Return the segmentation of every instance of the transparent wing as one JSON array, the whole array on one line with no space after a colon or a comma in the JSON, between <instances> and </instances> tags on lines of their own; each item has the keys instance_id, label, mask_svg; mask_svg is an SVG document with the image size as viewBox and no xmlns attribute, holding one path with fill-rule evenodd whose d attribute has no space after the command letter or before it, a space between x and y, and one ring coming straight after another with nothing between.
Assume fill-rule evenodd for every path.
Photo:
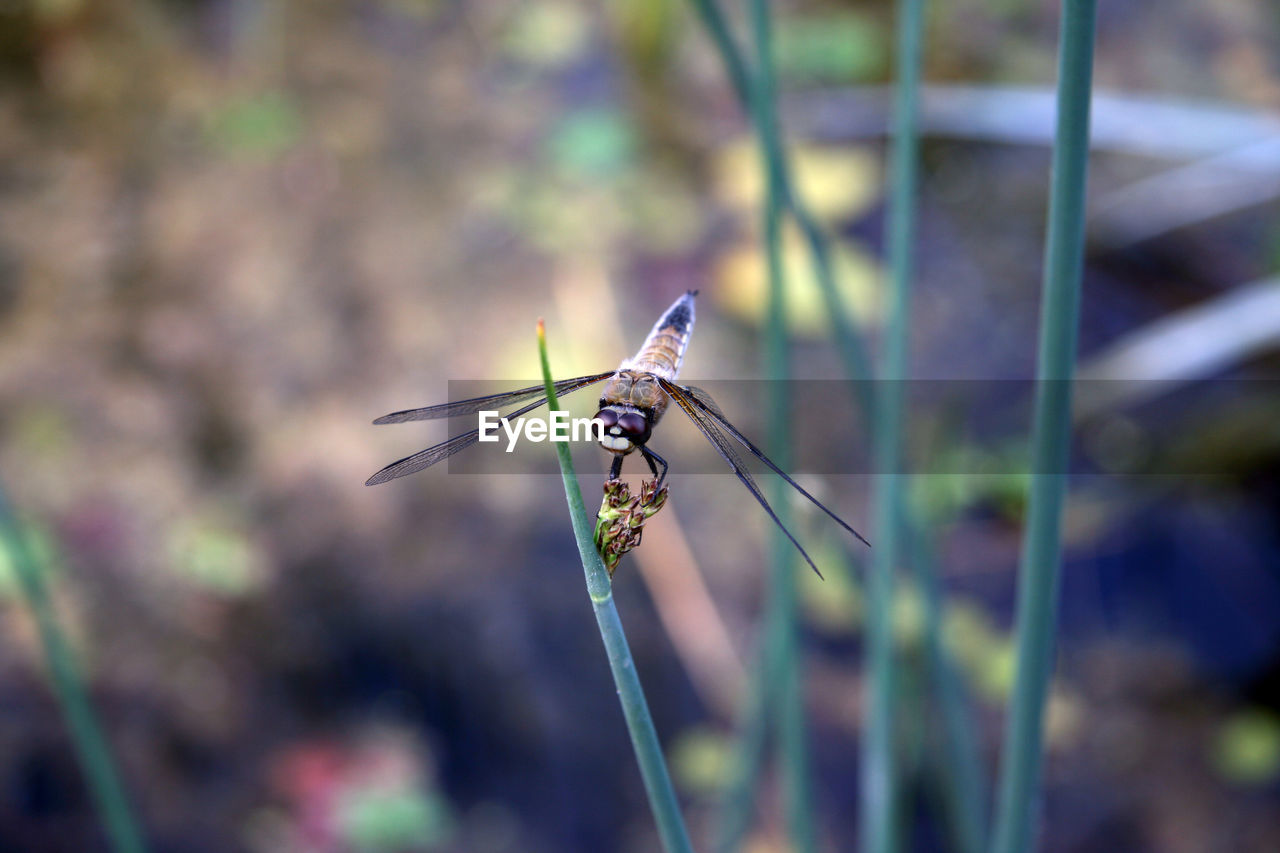
<instances>
[{"instance_id":1,"label":"transparent wing","mask_svg":"<svg viewBox=\"0 0 1280 853\"><path fill-rule=\"evenodd\" d=\"M857 531L793 480L788 474L783 471L731 424L715 402L705 390L692 386L676 386L661 380L669 395L671 390L667 385L685 390L692 398L694 405L702 410L753 455L781 477L801 494L859 540L870 547L870 543Z\"/></svg>"},{"instance_id":2,"label":"transparent wing","mask_svg":"<svg viewBox=\"0 0 1280 853\"><path fill-rule=\"evenodd\" d=\"M391 413L378 418L372 423L379 425L445 418L478 413L481 409L495 409L545 395L545 387L541 384L502 393ZM557 395L568 393L599 381L611 375L610 372L564 380L554 383Z\"/></svg>"},{"instance_id":3,"label":"transparent wing","mask_svg":"<svg viewBox=\"0 0 1280 853\"><path fill-rule=\"evenodd\" d=\"M479 435L479 428L469 432L455 436L441 443L390 464L373 475L366 481L365 486L378 485L422 470L476 443ZM533 406L520 411L529 411Z\"/></svg>"},{"instance_id":4,"label":"transparent wing","mask_svg":"<svg viewBox=\"0 0 1280 853\"><path fill-rule=\"evenodd\" d=\"M390 464L366 480L366 486L378 485L422 470L476 443L479 437L479 427ZM448 408L465 404L481 404L473 409L450 410L448 414L455 415L474 413L488 405L496 406L528 398L527 389L513 392L417 410L396 414L410 414ZM554 383L558 396L578 390L609 376L613 372L584 377ZM522 415L546 403L545 396L505 416L512 418ZM401 422L381 418L374 423L392 423ZM432 413L424 418L436 418L446 416ZM418 420L424 417L404 418L404 420ZM545 393L544 386L538 386L538 390Z\"/></svg>"},{"instance_id":5,"label":"transparent wing","mask_svg":"<svg viewBox=\"0 0 1280 853\"><path fill-rule=\"evenodd\" d=\"M799 551L805 560L819 577L823 576L805 550L780 520L757 485L731 443L714 418L698 400L684 387L659 378L664 390L686 414L716 449L742 483L751 493L773 521Z\"/></svg>"}]
</instances>

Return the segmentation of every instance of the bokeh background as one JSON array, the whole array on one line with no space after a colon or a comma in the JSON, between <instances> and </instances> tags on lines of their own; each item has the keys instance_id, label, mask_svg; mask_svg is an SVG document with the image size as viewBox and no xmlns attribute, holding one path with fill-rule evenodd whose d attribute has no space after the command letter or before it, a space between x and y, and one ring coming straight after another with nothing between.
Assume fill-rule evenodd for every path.
<instances>
[{"instance_id":1,"label":"bokeh background","mask_svg":"<svg viewBox=\"0 0 1280 853\"><path fill-rule=\"evenodd\" d=\"M558 376L600 372L631 353L660 311L685 288L703 289L685 375L693 380L758 378L764 285L758 237L759 163L720 63L686 4L673 0L477 2L354 0L317 4L223 0L8 0L0 4L0 474L43 570L152 849L166 851L648 851L658 844L585 593L556 477L430 472L370 490L362 482L383 464L445 438L442 425L370 426L384 412L447 400L450 379L537 379L534 320L545 317ZM1101 3L1089 249L1084 293L1079 461L1067 512L1061 640L1049 716L1042 841L1045 851L1280 850L1280 396L1272 390L1280 338L1280 16L1249 0ZM1055 3L931 3L912 374L941 384L1032 377L1052 109ZM709 838L745 672L753 666L766 570L766 520L731 475L675 476L672 500L614 586L696 843ZM874 344L880 316L884 138L893 8L880 0L776 3L783 120L802 192L838 242L838 273L853 317ZM926 458L911 498L931 523L947 596L946 634L974 707L983 756L994 767L1013 660L1009 631L1026 475L1026 421L975 424L914 394L909 443ZM106 847L7 555L0 557L0 848L18 851L97 851ZM832 525L797 505L797 532L828 577L804 579L804 679L823 850L854 849L861 670L861 570ZM901 705L905 813L913 850L949 850L937 794L929 694L908 676ZM787 238L795 376L842 378L800 239ZM869 527L870 474L805 480L856 527ZM864 441L857 426L820 408L794 412L809 450ZM776 789L768 776L750 849L786 850ZM919 660L919 597L905 579L895 615L904 665ZM660 444L674 471L702 440L673 414ZM607 464L602 451L577 451L589 504ZM746 428L761 421L747 397L720 401Z\"/></svg>"}]
</instances>

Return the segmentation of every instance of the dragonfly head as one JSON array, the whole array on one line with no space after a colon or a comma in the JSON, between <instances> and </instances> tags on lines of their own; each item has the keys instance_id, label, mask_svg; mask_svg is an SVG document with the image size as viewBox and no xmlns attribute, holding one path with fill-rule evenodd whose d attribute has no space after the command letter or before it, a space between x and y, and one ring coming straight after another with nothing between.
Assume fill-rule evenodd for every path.
<instances>
[{"instance_id":1,"label":"dragonfly head","mask_svg":"<svg viewBox=\"0 0 1280 853\"><path fill-rule=\"evenodd\" d=\"M621 404L604 405L594 417L604 423L604 437L601 442L602 446L614 453L626 454L646 443L651 434L652 422L651 414L635 407Z\"/></svg>"}]
</instances>

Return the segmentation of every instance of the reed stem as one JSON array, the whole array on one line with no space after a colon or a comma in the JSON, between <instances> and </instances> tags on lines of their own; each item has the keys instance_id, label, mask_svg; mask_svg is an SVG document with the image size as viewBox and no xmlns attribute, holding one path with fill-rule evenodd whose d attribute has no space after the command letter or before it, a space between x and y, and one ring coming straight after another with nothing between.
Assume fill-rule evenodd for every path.
<instances>
[{"instance_id":1,"label":"reed stem","mask_svg":"<svg viewBox=\"0 0 1280 853\"><path fill-rule=\"evenodd\" d=\"M873 373L862 337L848 319L832 271L829 240L794 189L785 155L780 128L775 120L756 128L766 161L769 178L803 234L832 326L833 339L848 378L853 399L871 427L875 400ZM947 778L949 802L967 804L968 812L957 817L969 841L965 846L966 853L971 853L973 838L980 838L986 815L982 805L985 784L975 789L971 780L982 777L973 731L957 723L971 717L952 660L943 656L932 669L937 680L935 687L943 708L949 756L961 756L969 764ZM767 661L756 673L746 711L735 774L729 786L719 850L736 850L746 832L751 812L754 780L761 767L768 721L759 718L768 712L767 689L760 680L778 681ZM753 113L756 95L751 72L716 0L690 0L721 59L732 86L744 110ZM921 3L916 3L899 16L900 24L907 24L918 34L921 28ZM941 604L926 611L926 619L940 620ZM913 99L919 82L899 88L899 96L909 93ZM914 140L917 135L913 126L897 138ZM941 626L930 625L930 635L938 637ZM918 47L910 67L919 69ZM913 164L917 158L913 156L896 161ZM909 251L911 240L908 235L902 244ZM900 58L907 58L912 51L899 51ZM914 116L915 108L897 114ZM898 210L910 209L899 204Z\"/></svg>"},{"instance_id":2,"label":"reed stem","mask_svg":"<svg viewBox=\"0 0 1280 853\"><path fill-rule=\"evenodd\" d=\"M612 595L611 581L594 544L594 529L587 513L567 442L553 442L557 452L574 534L585 576L586 584L646 791L664 849L668 853L693 853L666 763ZM547 353L544 324L538 322L538 342L541 367L550 411L559 411Z\"/></svg>"},{"instance_id":3,"label":"reed stem","mask_svg":"<svg viewBox=\"0 0 1280 853\"><path fill-rule=\"evenodd\" d=\"M1005 729L993 846L994 853L1022 853L1032 849L1041 774L1044 709L1051 675L1059 580L1061 517L1066 493L1071 431L1071 388L1076 351L1084 241L1084 215L1089 144L1089 124L1096 0L1066 0L1062 3L1058 77L1058 113L1049 204L1032 443L1032 477L1020 565L1016 623L1016 672Z\"/></svg>"},{"instance_id":4,"label":"reed stem","mask_svg":"<svg viewBox=\"0 0 1280 853\"><path fill-rule=\"evenodd\" d=\"M873 375L867 349L856 327L851 323L837 287L831 259L830 241L795 189L787 163L780 130L776 121L763 128L757 127L757 134L767 160L768 177L774 181L783 206L789 211L804 237L816 279L827 305L837 351L848 375L859 382L854 389L865 411L869 411L872 403L868 381ZM719 54L741 107L749 116L753 111L756 97L748 64L733 38L726 19L715 0L689 0Z\"/></svg>"},{"instance_id":5,"label":"reed stem","mask_svg":"<svg viewBox=\"0 0 1280 853\"><path fill-rule=\"evenodd\" d=\"M781 244L782 207L785 197L783 167L778 142L771 17L767 0L752 0L750 6L757 72L751 113L760 143L766 190L762 215L768 278L768 306L764 345L764 372L770 383L769 453L782 469L790 468L791 444L789 379L790 363ZM778 729L778 752L788 833L796 853L812 853L816 848L810 788L810 773L800 671L797 615L798 595L793 546L779 529L772 532L772 571L770 577L770 606L766 641L772 666L771 690ZM782 525L791 525L790 496L788 485L776 478L771 487L772 503Z\"/></svg>"},{"instance_id":6,"label":"reed stem","mask_svg":"<svg viewBox=\"0 0 1280 853\"><path fill-rule=\"evenodd\" d=\"M864 741L861 754L862 804L861 841L865 853L890 853L898 849L896 807L897 776L894 749L894 698L896 678L892 626L896 566L902 529L903 481L904 386L907 370L919 147L917 116L923 22L923 0L900 0L897 19L897 57L887 230L890 289L882 368L873 422L873 457L876 473L875 532L867 600L868 687L864 711Z\"/></svg>"},{"instance_id":7,"label":"reed stem","mask_svg":"<svg viewBox=\"0 0 1280 853\"><path fill-rule=\"evenodd\" d=\"M943 593L930 531L916 525L904 507L904 532L908 539L907 560L912 569L922 599L924 652L941 718L941 754L933 764L941 767L943 800L955 847L959 853L979 853L986 849L988 778L974 734L975 722L961 676L946 648L943 637Z\"/></svg>"},{"instance_id":8,"label":"reed stem","mask_svg":"<svg viewBox=\"0 0 1280 853\"><path fill-rule=\"evenodd\" d=\"M124 787L75 662L70 646L58 622L44 579L45 574L18 521L11 510L4 492L0 488L0 539L9 553L21 593L35 621L51 682L95 806L103 822L111 849L117 853L141 853L146 849L130 807Z\"/></svg>"}]
</instances>

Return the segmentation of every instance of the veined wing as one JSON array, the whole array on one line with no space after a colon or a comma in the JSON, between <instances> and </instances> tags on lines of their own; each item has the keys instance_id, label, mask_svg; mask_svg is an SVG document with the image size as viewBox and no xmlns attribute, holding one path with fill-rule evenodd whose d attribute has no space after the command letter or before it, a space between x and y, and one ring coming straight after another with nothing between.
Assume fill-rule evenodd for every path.
<instances>
[{"instance_id":1,"label":"veined wing","mask_svg":"<svg viewBox=\"0 0 1280 853\"><path fill-rule=\"evenodd\" d=\"M479 426L389 465L377 472L366 481L367 486L378 485L422 470L476 443L479 438ZM497 406L528 399L530 388L511 392L393 414L377 420L375 424L400 422L474 413L489 405ZM613 374L608 373L555 382L557 396L578 390ZM544 396L506 416L512 418L522 415L546 403ZM398 415L411 415L424 412L441 412L404 418L400 420L387 420ZM537 392L545 393L545 386L537 386ZM466 408L474 404L475 408Z\"/></svg>"},{"instance_id":2,"label":"veined wing","mask_svg":"<svg viewBox=\"0 0 1280 853\"><path fill-rule=\"evenodd\" d=\"M773 521L799 551L809 565L819 577L823 576L805 550L780 520L757 485L731 443L719 426L718 421L697 398L692 395L691 390L660 378L662 388L686 414L716 449L742 483L751 493Z\"/></svg>"},{"instance_id":3,"label":"veined wing","mask_svg":"<svg viewBox=\"0 0 1280 853\"><path fill-rule=\"evenodd\" d=\"M792 479L787 473L782 470L730 423L718 406L705 390L692 386L682 387L693 399L695 406L701 409L753 455L781 477L796 490L859 540L870 547L870 543L857 531ZM670 394L670 389L665 386L670 383L663 383L666 391Z\"/></svg>"},{"instance_id":4,"label":"veined wing","mask_svg":"<svg viewBox=\"0 0 1280 853\"><path fill-rule=\"evenodd\" d=\"M377 425L436 419L473 414L485 409L495 409L546 394L544 385L539 384L511 391L432 406L395 412L378 418L373 423ZM614 371L564 380L554 383L557 396L574 391L610 376Z\"/></svg>"}]
</instances>

